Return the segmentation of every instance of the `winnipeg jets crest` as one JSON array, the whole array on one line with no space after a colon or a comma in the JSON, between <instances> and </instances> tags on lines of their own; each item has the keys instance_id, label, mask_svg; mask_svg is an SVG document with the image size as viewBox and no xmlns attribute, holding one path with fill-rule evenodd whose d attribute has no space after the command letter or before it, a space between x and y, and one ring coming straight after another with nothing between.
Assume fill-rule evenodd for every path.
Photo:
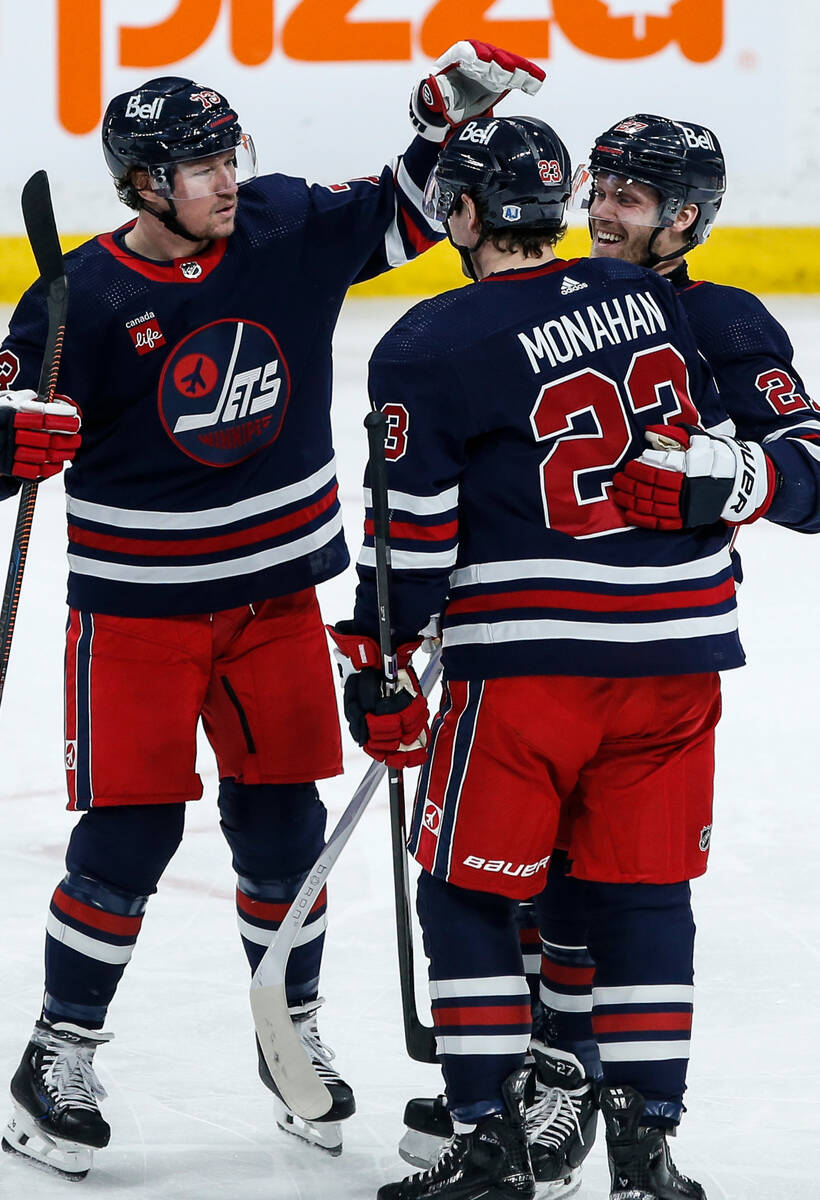
<instances>
[{"instance_id":1,"label":"winnipeg jets crest","mask_svg":"<svg viewBox=\"0 0 820 1200\"><path fill-rule=\"evenodd\" d=\"M169 437L187 456L213 467L227 467L248 458L279 436L290 393L290 373L274 335L265 326L239 319L222 319L194 330L173 348L165 363L158 387L158 411Z\"/></svg>"}]
</instances>

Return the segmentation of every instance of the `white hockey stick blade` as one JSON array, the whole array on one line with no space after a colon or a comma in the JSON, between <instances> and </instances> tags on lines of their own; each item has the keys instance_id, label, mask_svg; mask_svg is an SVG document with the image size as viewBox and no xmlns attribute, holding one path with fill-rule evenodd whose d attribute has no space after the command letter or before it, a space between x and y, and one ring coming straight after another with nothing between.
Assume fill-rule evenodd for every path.
<instances>
[{"instance_id":1,"label":"white hockey stick blade","mask_svg":"<svg viewBox=\"0 0 820 1200\"><path fill-rule=\"evenodd\" d=\"M386 771L384 763L372 762L327 841L323 851L310 871L253 975L250 990L250 1001L256 1032L264 1057L280 1095L291 1110L304 1120L317 1120L328 1113L332 1105L330 1093L315 1071L298 1035L289 1013L285 987L285 973L290 952L329 874L369 803ZM441 673L440 650L436 650L422 675L421 689L428 696Z\"/></svg>"}]
</instances>

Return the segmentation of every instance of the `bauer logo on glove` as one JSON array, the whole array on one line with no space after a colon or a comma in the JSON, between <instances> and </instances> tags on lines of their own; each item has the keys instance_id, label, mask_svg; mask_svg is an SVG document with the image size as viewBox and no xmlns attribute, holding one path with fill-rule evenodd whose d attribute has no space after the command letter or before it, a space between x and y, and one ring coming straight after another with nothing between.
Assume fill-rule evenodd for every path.
<instances>
[{"instance_id":1,"label":"bauer logo on glove","mask_svg":"<svg viewBox=\"0 0 820 1200\"><path fill-rule=\"evenodd\" d=\"M0 392L0 474L30 481L40 481L60 472L65 464L71 461L80 445L80 418L77 409L67 397L58 395L48 402L39 400L32 389Z\"/></svg>"},{"instance_id":2,"label":"bauer logo on glove","mask_svg":"<svg viewBox=\"0 0 820 1200\"><path fill-rule=\"evenodd\" d=\"M515 88L533 96L540 88L545 78L545 72L534 63L516 54L480 41L464 40L451 47L433 64L433 72L414 87L410 100L411 121L421 136L435 142L443 142L453 129L476 117L492 115L493 106Z\"/></svg>"},{"instance_id":3,"label":"bauer logo on glove","mask_svg":"<svg viewBox=\"0 0 820 1200\"><path fill-rule=\"evenodd\" d=\"M612 497L621 508L630 524L652 529L679 529L711 524L721 520L729 524L748 523L764 515L770 506L779 485L780 477L773 463L759 444L723 435L713 435L692 426L648 426L645 437L650 447L614 475Z\"/></svg>"}]
</instances>

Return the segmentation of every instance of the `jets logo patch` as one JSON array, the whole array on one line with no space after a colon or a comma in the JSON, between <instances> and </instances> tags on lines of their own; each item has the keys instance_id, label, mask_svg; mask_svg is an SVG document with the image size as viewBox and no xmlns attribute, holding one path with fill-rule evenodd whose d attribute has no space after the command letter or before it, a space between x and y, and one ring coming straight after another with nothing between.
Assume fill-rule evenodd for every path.
<instances>
[{"instance_id":1,"label":"jets logo patch","mask_svg":"<svg viewBox=\"0 0 820 1200\"><path fill-rule=\"evenodd\" d=\"M290 372L274 335L263 325L238 319L222 319L195 330L176 345L166 359L158 386L158 413L170 438L182 452L199 462L216 467L226 467L246 459L276 439L280 433L290 394Z\"/></svg>"}]
</instances>

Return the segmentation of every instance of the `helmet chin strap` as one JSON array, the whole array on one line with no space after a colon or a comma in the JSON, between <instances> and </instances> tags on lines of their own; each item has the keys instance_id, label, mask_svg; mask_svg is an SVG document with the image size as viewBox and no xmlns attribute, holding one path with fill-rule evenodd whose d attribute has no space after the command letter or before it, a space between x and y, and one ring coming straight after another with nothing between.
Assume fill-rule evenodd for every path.
<instances>
[{"instance_id":1,"label":"helmet chin strap","mask_svg":"<svg viewBox=\"0 0 820 1200\"><path fill-rule=\"evenodd\" d=\"M161 222L169 232L186 240L193 243L199 243L205 240L200 236L195 236L186 229L179 220L177 210L172 199L168 198L167 202L169 206L167 210L160 210L143 203L144 210Z\"/></svg>"},{"instance_id":2,"label":"helmet chin strap","mask_svg":"<svg viewBox=\"0 0 820 1200\"><path fill-rule=\"evenodd\" d=\"M449 220L445 221L445 228L448 239L453 247L458 251L461 259L465 274L474 282L478 282L478 278L474 264L473 255L486 240L487 234L484 233L480 234L478 240L474 246L470 247L456 243L453 237L450 229Z\"/></svg>"},{"instance_id":3,"label":"helmet chin strap","mask_svg":"<svg viewBox=\"0 0 820 1200\"><path fill-rule=\"evenodd\" d=\"M698 244L695 236L691 235L687 242L669 254L659 255L653 249L654 242L664 227L658 226L652 231L647 249L647 265L653 268L660 264L686 255Z\"/></svg>"}]
</instances>

